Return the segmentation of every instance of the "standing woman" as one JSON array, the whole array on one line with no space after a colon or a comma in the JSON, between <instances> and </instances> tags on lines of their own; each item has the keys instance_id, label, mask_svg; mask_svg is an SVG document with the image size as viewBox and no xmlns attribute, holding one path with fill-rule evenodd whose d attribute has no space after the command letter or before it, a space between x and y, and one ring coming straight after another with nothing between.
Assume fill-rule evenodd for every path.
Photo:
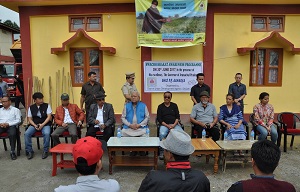
<instances>
[{"instance_id":1,"label":"standing woman","mask_svg":"<svg viewBox=\"0 0 300 192\"><path fill-rule=\"evenodd\" d=\"M243 115L240 106L237 105L234 101L234 95L230 93L226 95L226 104L220 107L219 120L219 122L225 125L226 125L226 130L228 134L228 139L231 140L245 140L247 134L242 123L243 121Z\"/></svg>"},{"instance_id":2,"label":"standing woman","mask_svg":"<svg viewBox=\"0 0 300 192\"><path fill-rule=\"evenodd\" d=\"M254 118L255 124L257 125L257 129L260 133L259 137L258 135L258 140L261 140L266 139L267 135L271 135L271 138L272 142L276 143L278 136L277 130L273 123L274 119L274 110L273 106L269 103L269 94L265 92L262 92L259 96L260 103L255 105L253 108Z\"/></svg>"}]
</instances>

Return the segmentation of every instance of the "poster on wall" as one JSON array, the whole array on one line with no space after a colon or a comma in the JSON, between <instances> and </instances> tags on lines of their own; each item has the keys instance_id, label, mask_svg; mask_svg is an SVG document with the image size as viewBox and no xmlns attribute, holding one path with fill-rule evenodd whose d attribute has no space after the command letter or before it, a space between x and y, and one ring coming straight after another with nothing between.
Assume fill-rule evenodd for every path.
<instances>
[{"instance_id":1,"label":"poster on wall","mask_svg":"<svg viewBox=\"0 0 300 192\"><path fill-rule=\"evenodd\" d=\"M196 78L196 73L203 73L203 61L144 61L144 92L164 92L168 91L173 92L190 92L191 87L197 83Z\"/></svg>"},{"instance_id":2,"label":"poster on wall","mask_svg":"<svg viewBox=\"0 0 300 192\"><path fill-rule=\"evenodd\" d=\"M203 43L205 40L206 18L207 6L207 0L135 0L136 12L137 38L138 44L139 46L168 48L175 47L183 47L197 45Z\"/></svg>"}]
</instances>

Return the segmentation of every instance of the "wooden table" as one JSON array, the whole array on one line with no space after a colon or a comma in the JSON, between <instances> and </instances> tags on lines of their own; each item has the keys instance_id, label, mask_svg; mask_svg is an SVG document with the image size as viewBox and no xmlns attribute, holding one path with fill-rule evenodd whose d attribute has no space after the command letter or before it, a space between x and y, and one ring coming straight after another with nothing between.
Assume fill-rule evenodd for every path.
<instances>
[{"instance_id":1,"label":"wooden table","mask_svg":"<svg viewBox=\"0 0 300 192\"><path fill-rule=\"evenodd\" d=\"M227 160L226 161L227 155L227 151L244 150L251 150L252 144L257 141L252 142L248 140L234 140L224 141L220 140L215 142L221 147L223 152L222 159L222 169L225 173ZM232 161L230 162L236 162L240 163L241 162L243 166L244 164L244 162L248 162L249 156L250 155L242 157L236 158Z\"/></svg>"},{"instance_id":2,"label":"wooden table","mask_svg":"<svg viewBox=\"0 0 300 192\"><path fill-rule=\"evenodd\" d=\"M149 166L154 167L155 171L157 168L158 152L159 142L159 138L157 137L148 137L150 138L142 137L124 137L120 138L114 137L110 137L109 142L108 140L107 144L109 159L109 174L112 174L112 166ZM154 152L154 156L153 157L143 156L133 156L133 157L121 155L116 155L119 150L119 152L128 151L141 151Z\"/></svg>"},{"instance_id":3,"label":"wooden table","mask_svg":"<svg viewBox=\"0 0 300 192\"><path fill-rule=\"evenodd\" d=\"M72 154L74 144L70 144L62 143L63 144L59 144L54 147L50 149L50 151L52 154L53 163L52 172L52 176L56 176L57 168L58 167L62 168L60 169L67 168L75 168L75 164L74 164L73 160L64 160L64 154ZM60 155L60 162L57 163L57 153L61 154Z\"/></svg>"},{"instance_id":4,"label":"wooden table","mask_svg":"<svg viewBox=\"0 0 300 192\"><path fill-rule=\"evenodd\" d=\"M192 145L194 146L195 150L193 154L194 155L206 155L206 163L210 162L209 161L209 155L213 155L215 156L214 161L214 173L217 173L218 171L218 161L220 153L221 148L210 138L206 138L205 142L204 140L203 142L201 138L195 138L197 139L192 139Z\"/></svg>"}]
</instances>

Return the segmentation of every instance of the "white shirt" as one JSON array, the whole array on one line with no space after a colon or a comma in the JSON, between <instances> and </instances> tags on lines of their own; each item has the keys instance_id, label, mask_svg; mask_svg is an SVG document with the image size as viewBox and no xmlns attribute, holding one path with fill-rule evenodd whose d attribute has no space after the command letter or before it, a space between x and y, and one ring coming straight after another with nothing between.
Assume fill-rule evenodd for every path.
<instances>
[{"instance_id":1,"label":"white shirt","mask_svg":"<svg viewBox=\"0 0 300 192\"><path fill-rule=\"evenodd\" d=\"M99 106L100 105L97 105L98 109L96 120L100 121L98 122L100 123L94 126L95 127L99 127L99 125L104 124L103 113L103 108L104 104L101 109Z\"/></svg>"},{"instance_id":2,"label":"white shirt","mask_svg":"<svg viewBox=\"0 0 300 192\"><path fill-rule=\"evenodd\" d=\"M74 123L70 116L68 109L65 107L63 107L64 109L65 114L64 119L64 123L68 124L73 123Z\"/></svg>"},{"instance_id":3,"label":"white shirt","mask_svg":"<svg viewBox=\"0 0 300 192\"><path fill-rule=\"evenodd\" d=\"M101 179L101 181L97 175L88 175L86 176L79 176L77 179L76 184L66 186L62 186L62 185L55 189L54 188L54 192L119 192L120 190L120 186L119 184L116 180L110 179L107 180Z\"/></svg>"},{"instance_id":4,"label":"white shirt","mask_svg":"<svg viewBox=\"0 0 300 192\"><path fill-rule=\"evenodd\" d=\"M51 114L52 112L51 106L48 104L47 111L46 110L47 115ZM32 117L32 114L29 106L28 111L27 117ZM37 116L41 118L41 114L39 110L38 109L38 111ZM40 106L37 106L38 108L39 109Z\"/></svg>"},{"instance_id":5,"label":"white shirt","mask_svg":"<svg viewBox=\"0 0 300 192\"><path fill-rule=\"evenodd\" d=\"M11 106L7 109L3 108L5 107L0 108L0 123L7 123L10 125L8 126L13 126L18 125L21 121L21 114L20 110L12 106Z\"/></svg>"}]
</instances>

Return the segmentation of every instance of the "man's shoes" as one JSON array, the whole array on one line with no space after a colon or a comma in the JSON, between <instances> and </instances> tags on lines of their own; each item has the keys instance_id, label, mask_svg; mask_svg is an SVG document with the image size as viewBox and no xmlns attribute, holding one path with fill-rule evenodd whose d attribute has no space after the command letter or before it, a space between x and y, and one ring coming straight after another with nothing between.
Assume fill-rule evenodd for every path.
<instances>
[{"instance_id":1,"label":"man's shoes","mask_svg":"<svg viewBox=\"0 0 300 192\"><path fill-rule=\"evenodd\" d=\"M27 156L28 160L32 159L34 155L34 153L32 152L27 152Z\"/></svg>"},{"instance_id":2,"label":"man's shoes","mask_svg":"<svg viewBox=\"0 0 300 192\"><path fill-rule=\"evenodd\" d=\"M16 154L14 153L16 152L12 152L10 155L12 160L16 160L17 158Z\"/></svg>"},{"instance_id":3,"label":"man's shoes","mask_svg":"<svg viewBox=\"0 0 300 192\"><path fill-rule=\"evenodd\" d=\"M137 155L137 151L130 151L130 156L136 156Z\"/></svg>"},{"instance_id":4,"label":"man's shoes","mask_svg":"<svg viewBox=\"0 0 300 192\"><path fill-rule=\"evenodd\" d=\"M44 151L42 155L42 159L46 159L48 156L48 152Z\"/></svg>"}]
</instances>

